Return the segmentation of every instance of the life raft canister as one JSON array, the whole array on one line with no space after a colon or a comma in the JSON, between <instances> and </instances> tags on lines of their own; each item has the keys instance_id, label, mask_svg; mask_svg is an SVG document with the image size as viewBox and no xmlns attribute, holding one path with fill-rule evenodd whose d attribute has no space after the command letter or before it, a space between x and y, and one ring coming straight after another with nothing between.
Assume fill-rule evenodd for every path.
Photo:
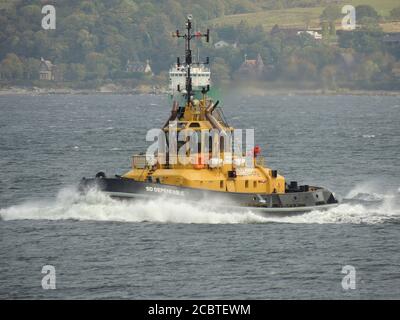
<instances>
[{"instance_id":1,"label":"life raft canister","mask_svg":"<svg viewBox=\"0 0 400 320\"><path fill-rule=\"evenodd\" d=\"M260 149L259 145L256 145L252 150L247 152L247 154L246 152L247 156L254 156L254 158L258 156L261 152L261 147Z\"/></svg>"}]
</instances>

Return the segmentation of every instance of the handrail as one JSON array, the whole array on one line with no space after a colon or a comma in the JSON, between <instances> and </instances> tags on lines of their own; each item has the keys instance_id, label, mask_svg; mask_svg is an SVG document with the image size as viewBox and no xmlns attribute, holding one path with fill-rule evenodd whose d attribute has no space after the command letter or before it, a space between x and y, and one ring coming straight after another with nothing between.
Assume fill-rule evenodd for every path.
<instances>
[{"instance_id":1,"label":"handrail","mask_svg":"<svg viewBox=\"0 0 400 320\"><path fill-rule=\"evenodd\" d=\"M140 154L134 154L132 157L132 168L136 168L141 169L149 168L150 166L146 158L146 155Z\"/></svg>"}]
</instances>

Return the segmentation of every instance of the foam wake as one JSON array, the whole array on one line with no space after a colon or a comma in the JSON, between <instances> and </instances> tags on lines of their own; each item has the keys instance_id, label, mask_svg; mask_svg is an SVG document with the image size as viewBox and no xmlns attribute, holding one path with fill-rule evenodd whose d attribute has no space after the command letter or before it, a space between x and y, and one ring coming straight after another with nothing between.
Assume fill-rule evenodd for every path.
<instances>
[{"instance_id":1,"label":"foam wake","mask_svg":"<svg viewBox=\"0 0 400 320\"><path fill-rule=\"evenodd\" d=\"M361 184L352 189L345 197L344 201L338 206L329 210L323 211L316 210L305 214L288 216L261 216L250 211L232 212L227 209L221 209L211 205L203 205L190 202L175 201L164 198L142 201L119 200L113 199L98 191L90 190L87 194L82 195L72 188L66 188L61 190L55 199L43 201L30 201L6 208L0 209L0 219L5 220L15 220L26 219L61 220L66 219L104 221L139 222L176 223L230 224L235 223L266 223L270 222L289 223L316 223L320 224L335 223L357 223L374 224L392 221L400 221L400 189L380 194L378 187L371 187L365 184Z\"/></svg>"},{"instance_id":2,"label":"foam wake","mask_svg":"<svg viewBox=\"0 0 400 320\"><path fill-rule=\"evenodd\" d=\"M265 219L249 211L232 213L227 211L216 210L211 207L204 206L182 201L177 202L166 198L159 198L152 200L137 201L113 199L103 193L96 190L90 190L87 194L82 195L72 188L67 188L60 191L55 200L49 201L39 201L35 202L31 201L25 203L0 210L0 217L4 220L36 219L53 220L71 219L78 220L112 221L135 222L188 223L222 224L237 223L263 223Z\"/></svg>"},{"instance_id":3,"label":"foam wake","mask_svg":"<svg viewBox=\"0 0 400 320\"><path fill-rule=\"evenodd\" d=\"M337 207L324 211L317 210L297 216L285 217L278 218L277 222L298 223L316 223L320 224L335 223L370 224L376 224L388 222L400 221L400 188L389 190L384 187L377 181L367 181L359 184L352 188Z\"/></svg>"}]
</instances>

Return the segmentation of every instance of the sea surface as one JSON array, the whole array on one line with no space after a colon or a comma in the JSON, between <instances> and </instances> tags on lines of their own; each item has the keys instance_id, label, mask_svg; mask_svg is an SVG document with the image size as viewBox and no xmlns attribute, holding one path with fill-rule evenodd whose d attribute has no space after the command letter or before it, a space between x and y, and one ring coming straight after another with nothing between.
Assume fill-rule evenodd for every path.
<instances>
[{"instance_id":1,"label":"sea surface","mask_svg":"<svg viewBox=\"0 0 400 320\"><path fill-rule=\"evenodd\" d=\"M148 129L161 127L170 113L170 102L166 96L148 95L51 95L47 96L7 95L0 97L0 299L7 299L245 299L400 299L400 97L382 96L261 96L231 95L220 100L229 124L241 129L254 128L256 139L269 166L291 180L328 187L344 202L337 207L325 212L316 211L294 217L261 217L249 211L238 213L223 212L208 206L161 198L153 201L130 202L114 200L94 190L85 196L76 193L76 185L83 176L89 177L102 170L109 175L125 173L129 168L131 154L145 150L150 144L145 138ZM54 266L56 275L56 290L42 289L42 268L46 265ZM355 270L355 289L342 286L343 270Z\"/></svg>"}]
</instances>

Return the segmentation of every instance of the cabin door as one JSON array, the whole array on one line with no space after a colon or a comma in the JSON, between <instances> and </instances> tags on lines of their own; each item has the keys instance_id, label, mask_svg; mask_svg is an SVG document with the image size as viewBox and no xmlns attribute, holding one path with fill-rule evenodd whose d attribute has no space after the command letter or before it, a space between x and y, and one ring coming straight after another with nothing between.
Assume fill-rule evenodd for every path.
<instances>
[{"instance_id":1,"label":"cabin door","mask_svg":"<svg viewBox=\"0 0 400 320\"><path fill-rule=\"evenodd\" d=\"M230 192L235 192L235 184L233 180L227 180L226 185L227 191Z\"/></svg>"}]
</instances>

